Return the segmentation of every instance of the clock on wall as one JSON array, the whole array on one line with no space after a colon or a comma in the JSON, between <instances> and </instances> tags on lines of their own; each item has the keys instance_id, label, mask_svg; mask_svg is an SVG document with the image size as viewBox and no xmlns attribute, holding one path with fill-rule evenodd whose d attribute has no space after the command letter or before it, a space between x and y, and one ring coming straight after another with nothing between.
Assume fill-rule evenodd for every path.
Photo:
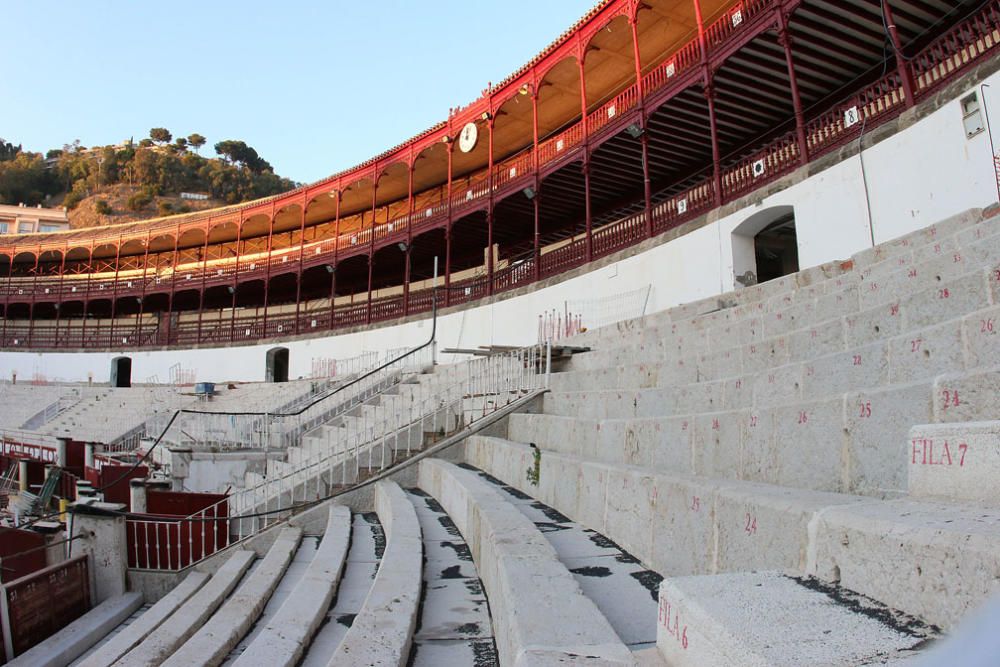
<instances>
[{"instance_id":1,"label":"clock on wall","mask_svg":"<svg viewBox=\"0 0 1000 667\"><path fill-rule=\"evenodd\" d=\"M470 153L475 147L478 140L478 127L474 122L470 122L465 125L461 131L459 139L459 148L464 153Z\"/></svg>"}]
</instances>

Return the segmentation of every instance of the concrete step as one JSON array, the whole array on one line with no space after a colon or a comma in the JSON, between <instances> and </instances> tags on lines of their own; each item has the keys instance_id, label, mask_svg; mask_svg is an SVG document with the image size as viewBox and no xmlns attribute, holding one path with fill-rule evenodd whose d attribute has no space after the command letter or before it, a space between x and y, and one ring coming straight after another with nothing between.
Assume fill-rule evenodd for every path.
<instances>
[{"instance_id":1,"label":"concrete step","mask_svg":"<svg viewBox=\"0 0 1000 667\"><path fill-rule=\"evenodd\" d=\"M191 572L182 581L135 620L85 658L78 667L103 667L115 662L147 637L154 631L209 580L211 575L203 572Z\"/></svg>"},{"instance_id":2,"label":"concrete step","mask_svg":"<svg viewBox=\"0 0 1000 667\"><path fill-rule=\"evenodd\" d=\"M210 580L195 593L141 642L115 663L119 667L138 667L142 665L161 664L166 660L206 622L236 586L257 557L253 551L236 550L212 576Z\"/></svg>"},{"instance_id":3,"label":"concrete step","mask_svg":"<svg viewBox=\"0 0 1000 667\"><path fill-rule=\"evenodd\" d=\"M522 492L529 493L579 523L603 533L663 575L713 573L758 569L788 569L840 584L946 629L993 593L993 580L1000 575L1000 509L974 504L897 499L884 501L852 495L801 490L766 484L650 472L647 468L595 463L574 456L541 451L535 476L535 449L498 438L478 437L466 440L466 460Z\"/></svg>"},{"instance_id":4,"label":"concrete step","mask_svg":"<svg viewBox=\"0 0 1000 667\"><path fill-rule=\"evenodd\" d=\"M333 504L330 508L328 520L320 545L306 571L286 600L233 664L242 667L264 664L275 666L290 667L299 661L320 625L337 591L350 542L351 515L347 507Z\"/></svg>"},{"instance_id":5,"label":"concrete step","mask_svg":"<svg viewBox=\"0 0 1000 667\"><path fill-rule=\"evenodd\" d=\"M477 475L440 459L423 459L419 465L419 487L434 497L452 518L470 546L490 602L499 656L502 664L553 664L572 660L582 654L602 664L633 664L631 653L592 601L585 596L573 576L559 560L554 550L532 523Z\"/></svg>"},{"instance_id":6,"label":"concrete step","mask_svg":"<svg viewBox=\"0 0 1000 667\"><path fill-rule=\"evenodd\" d=\"M420 523L424 549L423 588L418 629L414 637L409 663L413 667L437 667L441 665L478 665L482 667L498 667L499 661L495 645L488 601L468 546L455 524L434 499L420 489L412 488L407 491Z\"/></svg>"},{"instance_id":7,"label":"concrete step","mask_svg":"<svg viewBox=\"0 0 1000 667\"><path fill-rule=\"evenodd\" d=\"M363 606L379 568L386 545L386 536L375 512L353 515L352 519L350 544L344 569L339 581L334 604L326 612L320 625L299 664L303 667L327 667L331 656L342 641Z\"/></svg>"},{"instance_id":8,"label":"concrete step","mask_svg":"<svg viewBox=\"0 0 1000 667\"><path fill-rule=\"evenodd\" d=\"M30 649L7 662L8 666L25 667L62 667L69 664L93 646L142 606L144 596L140 593L130 592L106 600Z\"/></svg>"},{"instance_id":9,"label":"concrete step","mask_svg":"<svg viewBox=\"0 0 1000 667\"><path fill-rule=\"evenodd\" d=\"M586 528L529 495L514 490L468 464L461 466L477 474L496 489L540 530L556 552L560 560L574 576L586 596L592 600L630 650L634 652L656 646L656 602L658 586L662 578L659 574L644 567L639 560L602 534Z\"/></svg>"},{"instance_id":10,"label":"concrete step","mask_svg":"<svg viewBox=\"0 0 1000 667\"><path fill-rule=\"evenodd\" d=\"M848 590L811 579L790 577L777 572L753 572L671 578L663 581L659 589L658 648L671 667L800 667L838 665L870 665L892 663L913 657L936 633L921 622Z\"/></svg>"},{"instance_id":11,"label":"concrete step","mask_svg":"<svg viewBox=\"0 0 1000 667\"><path fill-rule=\"evenodd\" d=\"M331 664L365 664L404 665L407 660L417 620L422 584L421 577L423 553L420 525L413 507L405 493L394 481L380 481L375 488L375 506L386 535L386 546L382 562L363 605L343 640L329 659Z\"/></svg>"},{"instance_id":12,"label":"concrete step","mask_svg":"<svg viewBox=\"0 0 1000 667\"><path fill-rule=\"evenodd\" d=\"M179 667L183 665L199 664L216 665L220 664L246 633L263 610L275 588L285 572L301 539L302 531L295 526L282 529L265 556L254 571L232 596L180 647L162 664L166 667Z\"/></svg>"}]
</instances>

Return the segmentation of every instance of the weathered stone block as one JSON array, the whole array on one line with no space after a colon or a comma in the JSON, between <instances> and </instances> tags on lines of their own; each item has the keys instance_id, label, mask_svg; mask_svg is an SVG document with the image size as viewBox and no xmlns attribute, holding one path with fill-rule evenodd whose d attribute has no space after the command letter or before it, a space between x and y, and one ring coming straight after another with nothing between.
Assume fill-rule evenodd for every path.
<instances>
[{"instance_id":1,"label":"weathered stone block","mask_svg":"<svg viewBox=\"0 0 1000 667\"><path fill-rule=\"evenodd\" d=\"M928 421L932 413L931 398L931 383L917 383L848 393L844 400L844 427L847 443L845 470L845 490L857 494L877 496L898 496L906 493L906 476L905 455L907 435L911 425Z\"/></svg>"},{"instance_id":2,"label":"weathered stone block","mask_svg":"<svg viewBox=\"0 0 1000 667\"><path fill-rule=\"evenodd\" d=\"M915 497L934 497L952 500L984 502L994 506L1000 504L1000 487L996 483L1000 475L1000 421L966 422L946 424L927 424L914 426L910 431L905 454L909 472L909 493Z\"/></svg>"},{"instance_id":3,"label":"weathered stone block","mask_svg":"<svg viewBox=\"0 0 1000 667\"><path fill-rule=\"evenodd\" d=\"M819 357L805 363L805 369L802 375L802 398L808 400L813 400L823 397L863 388L873 388L886 384L889 378L888 345L882 341L860 347L854 348L847 351Z\"/></svg>"},{"instance_id":4,"label":"weathered stone block","mask_svg":"<svg viewBox=\"0 0 1000 667\"><path fill-rule=\"evenodd\" d=\"M961 321L952 321L939 325L909 332L892 339L889 344L890 372L889 378L891 383L910 382L931 377L964 367L962 333Z\"/></svg>"}]
</instances>

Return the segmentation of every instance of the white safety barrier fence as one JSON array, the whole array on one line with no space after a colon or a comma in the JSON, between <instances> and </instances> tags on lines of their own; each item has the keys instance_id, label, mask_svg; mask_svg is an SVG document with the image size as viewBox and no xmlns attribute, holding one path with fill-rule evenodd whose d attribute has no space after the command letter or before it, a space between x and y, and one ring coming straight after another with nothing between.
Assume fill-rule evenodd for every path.
<instances>
[{"instance_id":1,"label":"white safety barrier fence","mask_svg":"<svg viewBox=\"0 0 1000 667\"><path fill-rule=\"evenodd\" d=\"M538 322L538 340L539 344L556 342L590 329L595 329L645 315L653 285L649 285L645 287L601 298L565 301L562 310L552 309L539 315Z\"/></svg>"}]
</instances>

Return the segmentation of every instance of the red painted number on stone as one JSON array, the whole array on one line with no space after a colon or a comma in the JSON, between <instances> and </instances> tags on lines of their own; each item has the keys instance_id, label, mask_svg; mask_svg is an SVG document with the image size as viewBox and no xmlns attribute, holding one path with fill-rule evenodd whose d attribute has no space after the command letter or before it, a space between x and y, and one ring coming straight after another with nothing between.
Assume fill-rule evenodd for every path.
<instances>
[{"instance_id":1,"label":"red painted number on stone","mask_svg":"<svg viewBox=\"0 0 1000 667\"><path fill-rule=\"evenodd\" d=\"M951 407L956 407L960 405L959 394L957 390L946 390L948 389L942 391L943 404L942 405L943 409L947 409Z\"/></svg>"},{"instance_id":2,"label":"red painted number on stone","mask_svg":"<svg viewBox=\"0 0 1000 667\"><path fill-rule=\"evenodd\" d=\"M853 365L856 366L861 366L862 364L862 356L860 355L854 355L853 358Z\"/></svg>"},{"instance_id":3,"label":"red painted number on stone","mask_svg":"<svg viewBox=\"0 0 1000 667\"><path fill-rule=\"evenodd\" d=\"M757 530L757 524L755 516L754 516L747 512L746 517L745 532L749 535L755 534Z\"/></svg>"},{"instance_id":4,"label":"red painted number on stone","mask_svg":"<svg viewBox=\"0 0 1000 667\"><path fill-rule=\"evenodd\" d=\"M758 418L755 414L750 417L750 427L753 427L752 428L757 426Z\"/></svg>"},{"instance_id":5,"label":"red painted number on stone","mask_svg":"<svg viewBox=\"0 0 1000 667\"><path fill-rule=\"evenodd\" d=\"M798 418L798 424L806 424L808 421L808 413L805 411L799 411Z\"/></svg>"},{"instance_id":6,"label":"red painted number on stone","mask_svg":"<svg viewBox=\"0 0 1000 667\"><path fill-rule=\"evenodd\" d=\"M667 633L675 638L682 646L685 651L688 647L687 628L686 624L682 629L679 619L679 613L675 612L671 616L672 608L669 602L661 598L658 613L660 625L663 625ZM673 627L671 627L671 618L673 621Z\"/></svg>"},{"instance_id":7,"label":"red painted number on stone","mask_svg":"<svg viewBox=\"0 0 1000 667\"><path fill-rule=\"evenodd\" d=\"M932 438L914 438L911 442L911 463L930 466L954 466L955 460L951 444L947 440L937 446ZM958 443L955 449L957 450L959 467L964 467L964 461L968 448L967 443Z\"/></svg>"},{"instance_id":8,"label":"red painted number on stone","mask_svg":"<svg viewBox=\"0 0 1000 667\"><path fill-rule=\"evenodd\" d=\"M718 419L713 419L712 422L712 430L719 430L720 428L720 424Z\"/></svg>"},{"instance_id":9,"label":"red painted number on stone","mask_svg":"<svg viewBox=\"0 0 1000 667\"><path fill-rule=\"evenodd\" d=\"M908 272L908 274L907 274L909 278L913 278L917 277L917 273L916 269L911 268Z\"/></svg>"},{"instance_id":10,"label":"red painted number on stone","mask_svg":"<svg viewBox=\"0 0 1000 667\"><path fill-rule=\"evenodd\" d=\"M872 414L871 402L867 401L860 404L860 418L870 418Z\"/></svg>"},{"instance_id":11,"label":"red painted number on stone","mask_svg":"<svg viewBox=\"0 0 1000 667\"><path fill-rule=\"evenodd\" d=\"M700 498L697 496L692 496L692 503L690 509L696 512L700 511Z\"/></svg>"},{"instance_id":12,"label":"red painted number on stone","mask_svg":"<svg viewBox=\"0 0 1000 667\"><path fill-rule=\"evenodd\" d=\"M989 318L981 321L981 333L994 333L994 323L995 323L993 318Z\"/></svg>"},{"instance_id":13,"label":"red painted number on stone","mask_svg":"<svg viewBox=\"0 0 1000 667\"><path fill-rule=\"evenodd\" d=\"M957 253L953 255L953 262L956 263L962 263L962 259L961 254Z\"/></svg>"},{"instance_id":14,"label":"red painted number on stone","mask_svg":"<svg viewBox=\"0 0 1000 667\"><path fill-rule=\"evenodd\" d=\"M942 299L950 298L950 292L948 288L944 288L939 290L939 298Z\"/></svg>"},{"instance_id":15,"label":"red painted number on stone","mask_svg":"<svg viewBox=\"0 0 1000 667\"><path fill-rule=\"evenodd\" d=\"M899 304L893 304L890 308L890 316L895 316L899 314Z\"/></svg>"},{"instance_id":16,"label":"red painted number on stone","mask_svg":"<svg viewBox=\"0 0 1000 667\"><path fill-rule=\"evenodd\" d=\"M918 352L921 348L922 343L922 339L917 339L911 340L911 352Z\"/></svg>"}]
</instances>

